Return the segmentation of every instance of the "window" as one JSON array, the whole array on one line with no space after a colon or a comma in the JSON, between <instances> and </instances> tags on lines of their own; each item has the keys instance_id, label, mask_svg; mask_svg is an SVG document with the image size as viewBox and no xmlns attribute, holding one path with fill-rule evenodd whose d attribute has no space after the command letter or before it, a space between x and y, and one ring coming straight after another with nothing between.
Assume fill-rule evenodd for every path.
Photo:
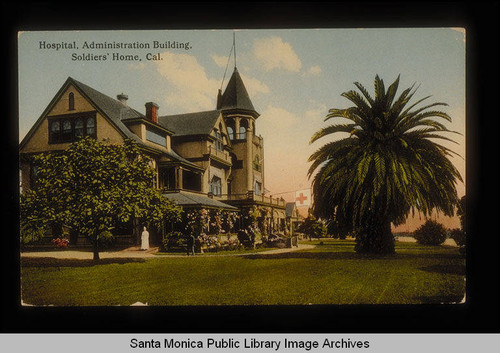
<instances>
[{"instance_id":1,"label":"window","mask_svg":"<svg viewBox=\"0 0 500 353\"><path fill-rule=\"evenodd\" d=\"M87 114L85 115L73 116L61 118L49 117L49 143L63 143L75 141L77 137L87 136L96 137L96 121L95 114L91 115Z\"/></svg>"},{"instance_id":2,"label":"window","mask_svg":"<svg viewBox=\"0 0 500 353\"><path fill-rule=\"evenodd\" d=\"M50 122L49 142L54 142L52 143L59 142L61 136L60 135L60 122L59 120L55 120Z\"/></svg>"},{"instance_id":3,"label":"window","mask_svg":"<svg viewBox=\"0 0 500 353\"><path fill-rule=\"evenodd\" d=\"M87 123L86 125L87 129L86 131L86 135L91 136L95 135L95 118L91 117L92 118L88 118L86 122Z\"/></svg>"},{"instance_id":4,"label":"window","mask_svg":"<svg viewBox=\"0 0 500 353\"><path fill-rule=\"evenodd\" d=\"M68 108L69 110L73 110L75 109L74 104L74 93L70 92L72 93L69 93L68 100Z\"/></svg>"},{"instance_id":5,"label":"window","mask_svg":"<svg viewBox=\"0 0 500 353\"><path fill-rule=\"evenodd\" d=\"M229 137L230 140L234 140L234 131L232 127L227 127L227 129Z\"/></svg>"},{"instance_id":6,"label":"window","mask_svg":"<svg viewBox=\"0 0 500 353\"><path fill-rule=\"evenodd\" d=\"M216 140L215 143L216 150L221 151L223 151L223 144L221 132L219 130L215 129L214 131Z\"/></svg>"},{"instance_id":7,"label":"window","mask_svg":"<svg viewBox=\"0 0 500 353\"><path fill-rule=\"evenodd\" d=\"M244 126L240 126L239 132L238 139L246 139L246 128Z\"/></svg>"},{"instance_id":8,"label":"window","mask_svg":"<svg viewBox=\"0 0 500 353\"><path fill-rule=\"evenodd\" d=\"M254 191L255 195L261 195L262 189L262 184L260 182L256 181L255 182Z\"/></svg>"},{"instance_id":9,"label":"window","mask_svg":"<svg viewBox=\"0 0 500 353\"><path fill-rule=\"evenodd\" d=\"M161 134L156 131L152 130L152 129L147 127L146 130L146 140L160 145L164 147L166 146L166 136Z\"/></svg>"},{"instance_id":10,"label":"window","mask_svg":"<svg viewBox=\"0 0 500 353\"><path fill-rule=\"evenodd\" d=\"M68 119L66 119L62 121L62 136L61 134L62 141L72 141L73 137L72 138L73 132L72 125L70 120Z\"/></svg>"},{"instance_id":11,"label":"window","mask_svg":"<svg viewBox=\"0 0 500 353\"><path fill-rule=\"evenodd\" d=\"M218 196L222 195L222 191L221 184L222 186L221 179L220 177L214 176L211 181L210 184L210 192L217 196Z\"/></svg>"},{"instance_id":12,"label":"window","mask_svg":"<svg viewBox=\"0 0 500 353\"><path fill-rule=\"evenodd\" d=\"M84 123L82 118L77 118L75 121L75 136L79 137L84 135Z\"/></svg>"}]
</instances>

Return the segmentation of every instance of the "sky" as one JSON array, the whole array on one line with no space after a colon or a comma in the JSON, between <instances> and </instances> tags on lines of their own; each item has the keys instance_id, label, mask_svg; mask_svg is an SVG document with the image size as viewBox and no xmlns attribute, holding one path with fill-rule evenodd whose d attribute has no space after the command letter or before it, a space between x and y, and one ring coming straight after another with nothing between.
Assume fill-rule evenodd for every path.
<instances>
[{"instance_id":1,"label":"sky","mask_svg":"<svg viewBox=\"0 0 500 353\"><path fill-rule=\"evenodd\" d=\"M195 112L215 109L217 89L224 89L235 66L234 54L229 58L235 32L236 64L255 108L261 114L256 123L256 133L264 138L265 187L269 194L282 197L289 201L294 201L295 191L310 188L311 181L307 176L308 158L315 150L336 137L326 137L310 145L309 141L312 134L328 124L323 120L330 108L346 108L352 104L340 94L356 88L353 82L359 82L372 93L375 74L380 76L388 87L400 74L399 92L415 83L419 88L412 101L431 95L427 102L444 102L449 105L443 108L454 120L445 126L461 134L450 135L458 144L445 144L461 156L451 158L465 181L465 30L461 28L381 28L375 29L300 29L212 30L24 32L18 34L19 66L19 139L23 138L65 81L70 76L112 97L120 93L128 94L128 105L144 113L144 102L154 101L160 106L159 115ZM90 44L107 42L149 44L149 48L137 49L100 49L84 48L84 43ZM140 60L128 61L112 60L113 53L124 55L137 55ZM105 56L107 60L73 60L83 55ZM465 183L458 182L457 188L459 196L465 195ZM77 48L58 48L58 44L75 44ZM146 60L158 53L162 60ZM154 48L154 41L162 44L163 48ZM451 221L451 226L458 227L456 219Z\"/></svg>"}]
</instances>

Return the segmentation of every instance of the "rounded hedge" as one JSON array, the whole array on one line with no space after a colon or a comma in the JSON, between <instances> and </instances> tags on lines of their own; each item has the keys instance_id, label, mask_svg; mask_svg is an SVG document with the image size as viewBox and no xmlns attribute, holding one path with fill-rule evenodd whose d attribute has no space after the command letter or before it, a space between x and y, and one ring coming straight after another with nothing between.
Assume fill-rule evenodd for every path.
<instances>
[{"instance_id":1,"label":"rounded hedge","mask_svg":"<svg viewBox=\"0 0 500 353\"><path fill-rule=\"evenodd\" d=\"M413 237L416 239L419 244L426 245L440 245L446 240L447 234L446 228L441 224L435 221L431 220L427 220L426 223L414 231Z\"/></svg>"}]
</instances>

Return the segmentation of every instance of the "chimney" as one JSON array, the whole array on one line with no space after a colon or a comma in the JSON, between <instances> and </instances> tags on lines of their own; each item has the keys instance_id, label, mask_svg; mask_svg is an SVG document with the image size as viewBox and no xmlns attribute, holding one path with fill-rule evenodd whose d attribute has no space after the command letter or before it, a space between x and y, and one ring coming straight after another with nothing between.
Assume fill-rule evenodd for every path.
<instances>
[{"instance_id":1,"label":"chimney","mask_svg":"<svg viewBox=\"0 0 500 353\"><path fill-rule=\"evenodd\" d=\"M155 123L158 123L158 117L157 112L159 108L159 107L156 103L152 102L149 102L145 104L146 110L146 118L151 121Z\"/></svg>"},{"instance_id":2,"label":"chimney","mask_svg":"<svg viewBox=\"0 0 500 353\"><path fill-rule=\"evenodd\" d=\"M123 105L127 106L128 95L127 95L123 93L122 93L118 95L117 96L117 100L121 102Z\"/></svg>"}]
</instances>

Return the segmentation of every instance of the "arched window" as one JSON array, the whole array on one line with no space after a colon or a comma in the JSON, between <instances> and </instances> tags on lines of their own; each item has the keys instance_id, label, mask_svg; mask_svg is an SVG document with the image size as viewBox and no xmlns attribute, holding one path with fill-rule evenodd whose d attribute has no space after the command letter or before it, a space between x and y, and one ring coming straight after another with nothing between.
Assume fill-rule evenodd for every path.
<instances>
[{"instance_id":1,"label":"arched window","mask_svg":"<svg viewBox=\"0 0 500 353\"><path fill-rule=\"evenodd\" d=\"M254 191L255 195L259 196L260 194L261 196L262 190L262 183L258 181L255 181L254 187Z\"/></svg>"},{"instance_id":2,"label":"arched window","mask_svg":"<svg viewBox=\"0 0 500 353\"><path fill-rule=\"evenodd\" d=\"M88 114L82 114L82 116L70 117L55 117L49 119L49 143L66 143L75 141L78 137L89 136L96 138L96 117Z\"/></svg>"},{"instance_id":3,"label":"arched window","mask_svg":"<svg viewBox=\"0 0 500 353\"><path fill-rule=\"evenodd\" d=\"M95 119L92 117L91 117L87 119L86 130L86 134L90 136L94 136L95 134Z\"/></svg>"},{"instance_id":4,"label":"arched window","mask_svg":"<svg viewBox=\"0 0 500 353\"><path fill-rule=\"evenodd\" d=\"M238 139L245 140L246 138L246 132L249 126L248 124L249 124L248 120L242 118L240 121L240 125L238 133Z\"/></svg>"},{"instance_id":5,"label":"arched window","mask_svg":"<svg viewBox=\"0 0 500 353\"><path fill-rule=\"evenodd\" d=\"M68 108L69 110L73 110L75 109L74 104L74 94L75 93L71 92L68 97L69 98L68 103Z\"/></svg>"},{"instance_id":6,"label":"arched window","mask_svg":"<svg viewBox=\"0 0 500 353\"><path fill-rule=\"evenodd\" d=\"M75 121L75 136L78 137L83 136L84 132L84 126L83 119L81 118L77 118Z\"/></svg>"},{"instance_id":7,"label":"arched window","mask_svg":"<svg viewBox=\"0 0 500 353\"><path fill-rule=\"evenodd\" d=\"M70 120L69 119L65 119L62 123L62 141L64 142L68 142L72 141L72 125Z\"/></svg>"},{"instance_id":8,"label":"arched window","mask_svg":"<svg viewBox=\"0 0 500 353\"><path fill-rule=\"evenodd\" d=\"M229 137L230 140L234 140L234 132L233 128L228 126L227 129Z\"/></svg>"},{"instance_id":9,"label":"arched window","mask_svg":"<svg viewBox=\"0 0 500 353\"><path fill-rule=\"evenodd\" d=\"M246 127L242 126L240 126L239 133L238 135L239 139L245 139L246 137Z\"/></svg>"},{"instance_id":10,"label":"arched window","mask_svg":"<svg viewBox=\"0 0 500 353\"><path fill-rule=\"evenodd\" d=\"M221 178L214 176L211 181L210 184L210 189L209 191L214 194L212 195L219 196L222 194L222 187Z\"/></svg>"},{"instance_id":11,"label":"arched window","mask_svg":"<svg viewBox=\"0 0 500 353\"><path fill-rule=\"evenodd\" d=\"M59 142L60 138L60 122L57 120L50 122L50 133L49 140L51 143L55 143Z\"/></svg>"}]
</instances>

